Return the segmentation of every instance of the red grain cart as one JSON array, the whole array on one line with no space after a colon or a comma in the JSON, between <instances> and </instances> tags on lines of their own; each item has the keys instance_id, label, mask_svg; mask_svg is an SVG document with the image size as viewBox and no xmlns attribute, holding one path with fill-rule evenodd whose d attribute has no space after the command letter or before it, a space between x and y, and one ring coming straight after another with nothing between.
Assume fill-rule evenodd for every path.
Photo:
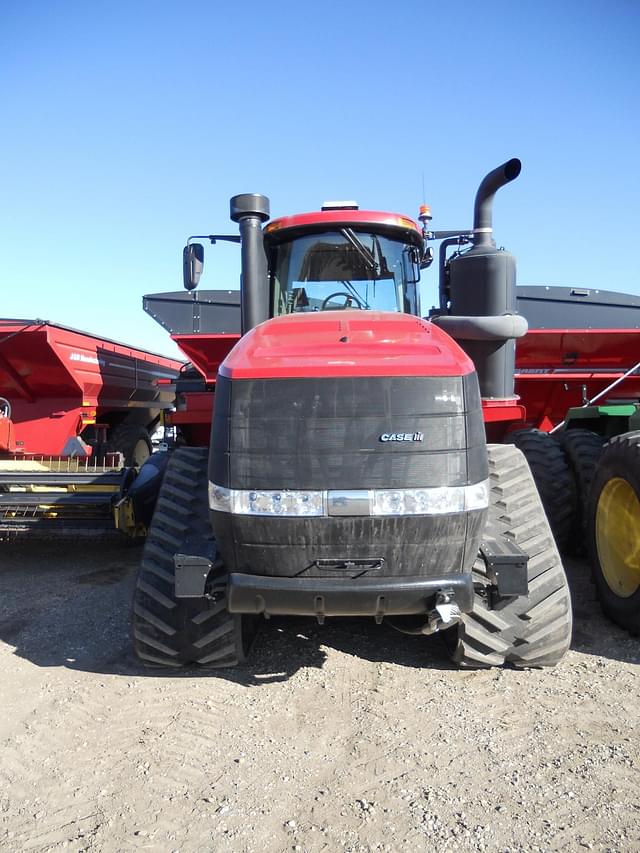
<instances>
[{"instance_id":1,"label":"red grain cart","mask_svg":"<svg viewBox=\"0 0 640 853\"><path fill-rule=\"evenodd\" d=\"M190 361L182 367L175 386L176 409L167 415L166 423L178 429L184 442L191 446L208 447L211 430L214 387L219 366L240 338L240 291L227 291L172 292L145 295L143 302L144 310L169 332L173 340Z\"/></svg>"},{"instance_id":2,"label":"red grain cart","mask_svg":"<svg viewBox=\"0 0 640 853\"><path fill-rule=\"evenodd\" d=\"M173 392L163 382L170 383L176 378L181 362L46 321L7 319L0 320L0 534L56 528L56 531L89 532L113 526L112 501L152 452L151 433L159 425L162 413L173 406Z\"/></svg>"},{"instance_id":3,"label":"red grain cart","mask_svg":"<svg viewBox=\"0 0 640 853\"><path fill-rule=\"evenodd\" d=\"M516 355L516 388L526 411L526 425L509 436L526 454L558 543L565 551L589 554L597 593L604 612L618 624L636 634L640 633L640 296L579 288L553 287L521 287L518 296L518 308L529 320L529 332L518 341Z\"/></svg>"},{"instance_id":4,"label":"red grain cart","mask_svg":"<svg viewBox=\"0 0 640 853\"><path fill-rule=\"evenodd\" d=\"M516 390L526 407L527 425L549 432L565 421L570 410L582 408L581 419L593 417L591 406L596 403L600 406L627 405L640 399L640 297L606 291L561 287L518 287L518 309L528 320L529 330L526 336L518 341L516 352Z\"/></svg>"}]
</instances>

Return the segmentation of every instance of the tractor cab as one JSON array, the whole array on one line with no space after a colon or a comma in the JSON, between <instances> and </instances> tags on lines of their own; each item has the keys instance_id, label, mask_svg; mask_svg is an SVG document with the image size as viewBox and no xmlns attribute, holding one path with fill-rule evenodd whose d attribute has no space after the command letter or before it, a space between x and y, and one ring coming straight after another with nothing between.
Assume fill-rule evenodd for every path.
<instances>
[{"instance_id":1,"label":"tractor cab","mask_svg":"<svg viewBox=\"0 0 640 853\"><path fill-rule=\"evenodd\" d=\"M266 226L264 233L267 254L271 316L296 313L343 310L348 309L398 312L419 315L419 293L418 288L423 241L422 234L416 223L406 217L381 212L361 211L352 203L326 203L320 212L303 214L274 220Z\"/></svg>"},{"instance_id":2,"label":"tractor cab","mask_svg":"<svg viewBox=\"0 0 640 853\"><path fill-rule=\"evenodd\" d=\"M325 204L320 211L279 218L269 222L269 200L260 194L244 194L231 198L231 219L240 225L240 235L208 235L204 238L214 244L219 241L242 243L242 283L238 301L240 310L239 325L242 335L266 319L292 314L351 309L363 311L394 312L420 316L419 282L421 269L429 265L432 258L432 248L425 248L425 231L413 220L403 215L374 211L360 211L354 202L334 202ZM191 236L183 252L184 287L191 292L197 287L203 270L204 247ZM194 295L188 298L196 304L200 300Z\"/></svg>"}]
</instances>

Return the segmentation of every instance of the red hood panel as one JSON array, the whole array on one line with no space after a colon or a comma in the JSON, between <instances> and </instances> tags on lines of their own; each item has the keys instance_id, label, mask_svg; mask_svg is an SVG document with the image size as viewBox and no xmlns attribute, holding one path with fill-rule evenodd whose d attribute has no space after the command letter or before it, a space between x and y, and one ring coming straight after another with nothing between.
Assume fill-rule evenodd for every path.
<instances>
[{"instance_id":1,"label":"red hood panel","mask_svg":"<svg viewBox=\"0 0 640 853\"><path fill-rule=\"evenodd\" d=\"M443 331L426 321L411 315L368 311L346 310L338 312L323 312L288 315L264 322L245 335L224 360L220 368L220 374L232 379L345 376L455 376L470 374L474 369L472 362L459 346Z\"/></svg>"}]
</instances>

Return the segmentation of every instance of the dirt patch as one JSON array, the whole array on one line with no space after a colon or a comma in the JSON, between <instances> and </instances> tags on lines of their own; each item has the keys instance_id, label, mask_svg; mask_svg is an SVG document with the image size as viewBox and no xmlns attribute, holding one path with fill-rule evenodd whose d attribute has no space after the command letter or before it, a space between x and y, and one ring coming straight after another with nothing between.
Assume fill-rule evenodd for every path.
<instances>
[{"instance_id":1,"label":"dirt patch","mask_svg":"<svg viewBox=\"0 0 640 853\"><path fill-rule=\"evenodd\" d=\"M166 676L143 670L129 652L129 609L139 549L74 546L2 547L0 574L0 678L3 712L0 722L0 850L83 850L386 851L426 850L479 851L640 850L639 722L640 644L600 617L583 563L570 563L575 615L574 645L562 665L554 670L461 672L451 668L441 638L409 638L364 620L329 621L322 627L308 620L275 619L263 625L248 665L211 676L195 672Z\"/></svg>"}]
</instances>

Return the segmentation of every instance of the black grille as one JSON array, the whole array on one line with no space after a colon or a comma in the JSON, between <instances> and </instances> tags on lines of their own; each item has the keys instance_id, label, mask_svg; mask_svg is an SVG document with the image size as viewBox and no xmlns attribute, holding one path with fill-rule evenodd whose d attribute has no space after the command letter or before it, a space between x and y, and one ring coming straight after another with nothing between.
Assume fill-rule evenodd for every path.
<instances>
[{"instance_id":1,"label":"black grille","mask_svg":"<svg viewBox=\"0 0 640 853\"><path fill-rule=\"evenodd\" d=\"M239 489L409 488L436 485L467 485L488 476L484 429L475 374L465 377L372 378L240 380L218 378L212 440L211 480L221 486ZM423 441L382 441L380 436L394 433L423 434Z\"/></svg>"},{"instance_id":2,"label":"black grille","mask_svg":"<svg viewBox=\"0 0 640 853\"><path fill-rule=\"evenodd\" d=\"M235 489L307 489L312 490L462 486L488 478L487 452L476 375L464 377L373 378L241 380L218 379L213 428L210 479L218 485ZM469 571L477 552L486 511L436 516L289 518L212 513L213 524L221 554L230 571L285 577L333 577L343 564L345 576L437 576L444 573ZM423 433L423 441L381 441L381 435ZM369 561L374 568L362 568L362 561Z\"/></svg>"}]
</instances>

